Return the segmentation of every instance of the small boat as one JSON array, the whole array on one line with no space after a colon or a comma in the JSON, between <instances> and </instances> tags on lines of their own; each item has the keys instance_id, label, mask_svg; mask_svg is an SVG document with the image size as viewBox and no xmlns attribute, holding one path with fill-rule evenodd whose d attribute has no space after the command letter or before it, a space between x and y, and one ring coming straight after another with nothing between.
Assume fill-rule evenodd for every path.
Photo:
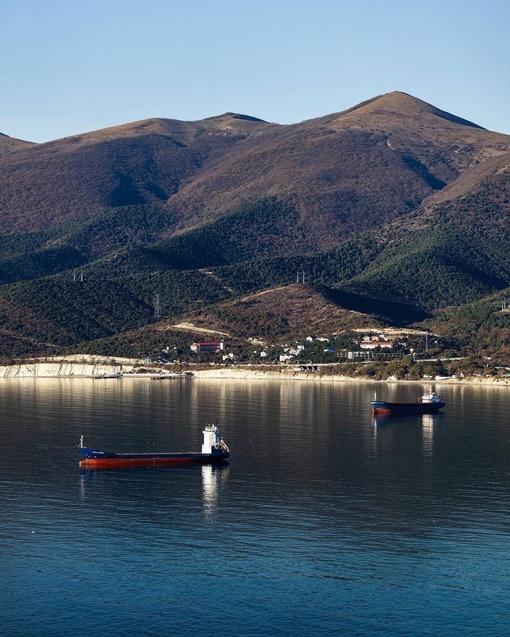
<instances>
[{"instance_id":1,"label":"small boat","mask_svg":"<svg viewBox=\"0 0 510 637\"><path fill-rule=\"evenodd\" d=\"M98 380L103 379L122 379L123 375L121 373L118 373L114 374L98 374L94 376L93 377L93 378Z\"/></svg>"},{"instance_id":2,"label":"small boat","mask_svg":"<svg viewBox=\"0 0 510 637\"><path fill-rule=\"evenodd\" d=\"M131 453L117 453L101 451L84 446L83 435L81 437L78 449L82 459L79 464L80 467L88 469L108 469L138 467L147 467L184 464L206 464L222 462L229 457L229 449L221 436L219 428L216 424L208 424L203 431L203 442L201 452L153 452Z\"/></svg>"},{"instance_id":3,"label":"small boat","mask_svg":"<svg viewBox=\"0 0 510 637\"><path fill-rule=\"evenodd\" d=\"M373 415L407 415L432 413L436 412L445 407L445 401L430 387L428 392L426 392L415 402L389 402L377 400L376 394L374 398L371 402L372 410Z\"/></svg>"}]
</instances>

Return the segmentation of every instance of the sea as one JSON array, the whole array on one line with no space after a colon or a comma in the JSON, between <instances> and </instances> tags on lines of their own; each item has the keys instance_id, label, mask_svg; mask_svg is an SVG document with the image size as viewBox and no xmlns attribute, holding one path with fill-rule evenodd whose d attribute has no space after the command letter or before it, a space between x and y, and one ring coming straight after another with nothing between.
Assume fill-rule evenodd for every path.
<instances>
[{"instance_id":1,"label":"sea","mask_svg":"<svg viewBox=\"0 0 510 637\"><path fill-rule=\"evenodd\" d=\"M150 636L422 636L510 636L510 387L436 384L447 405L442 414L374 419L369 405L376 390L379 399L414 401L428 386L419 384L273 380L137 379L1 379L0 384L0 631L1 637ZM192 466L93 471L80 469L77 448L81 434L87 445L110 451L200 450L203 426L216 421L232 453L224 466Z\"/></svg>"}]
</instances>

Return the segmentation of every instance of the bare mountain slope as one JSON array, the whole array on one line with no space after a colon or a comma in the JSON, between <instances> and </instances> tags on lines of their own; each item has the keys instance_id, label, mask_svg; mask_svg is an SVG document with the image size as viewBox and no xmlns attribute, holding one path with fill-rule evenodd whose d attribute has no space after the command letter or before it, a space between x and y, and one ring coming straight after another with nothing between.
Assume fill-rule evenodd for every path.
<instances>
[{"instance_id":1,"label":"bare mountain slope","mask_svg":"<svg viewBox=\"0 0 510 637\"><path fill-rule=\"evenodd\" d=\"M19 150L27 148L34 145L30 142L25 141L14 138L12 138L7 135L0 133L0 156L15 152Z\"/></svg>"},{"instance_id":2,"label":"bare mountain slope","mask_svg":"<svg viewBox=\"0 0 510 637\"><path fill-rule=\"evenodd\" d=\"M217 216L245 199L271 195L295 205L300 213L300 225L319 250L329 248L345 238L405 214L419 207L426 198L453 182L469 167L510 150L510 136L490 132L402 93L390 93L345 112L266 131L246 144L236 148L220 162L211 163L169 200L169 206L178 216L183 227Z\"/></svg>"},{"instance_id":3,"label":"bare mountain slope","mask_svg":"<svg viewBox=\"0 0 510 637\"><path fill-rule=\"evenodd\" d=\"M298 212L297 235L306 237L306 245L316 249L328 249L348 237L401 216L420 207L424 201L455 182L468 168L510 151L510 137L488 131L404 93L394 92L369 100L346 111L288 126L270 124L254 118L230 113L196 122L151 119L35 145L0 136L0 233L28 232L90 217L110 207L159 203L169 211L165 235L208 223L246 200L276 197ZM3 152L8 147L16 152Z\"/></svg>"},{"instance_id":4,"label":"bare mountain slope","mask_svg":"<svg viewBox=\"0 0 510 637\"><path fill-rule=\"evenodd\" d=\"M491 189L490 197L498 197L497 193L505 192L507 198L510 194L510 152L499 154L475 165L463 172L458 179L444 189L425 200L425 207L433 206L462 197L482 189L486 190L489 196L488 189Z\"/></svg>"},{"instance_id":5,"label":"bare mountain slope","mask_svg":"<svg viewBox=\"0 0 510 637\"><path fill-rule=\"evenodd\" d=\"M78 135L42 144L28 145L14 153L0 157L0 184L2 195L0 203L0 233L31 231L57 226L74 219L82 219L105 208L165 201L179 189L181 182L194 176L208 160L224 154L231 148L259 130L271 126L261 120L233 114L226 115L197 122L182 122L173 120L153 119Z\"/></svg>"}]
</instances>

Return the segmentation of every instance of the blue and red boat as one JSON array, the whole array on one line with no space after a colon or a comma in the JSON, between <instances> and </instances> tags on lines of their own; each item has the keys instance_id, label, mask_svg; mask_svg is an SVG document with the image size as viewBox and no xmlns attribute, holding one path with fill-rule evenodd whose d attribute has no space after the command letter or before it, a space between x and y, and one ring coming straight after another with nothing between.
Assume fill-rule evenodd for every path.
<instances>
[{"instance_id":1,"label":"blue and red boat","mask_svg":"<svg viewBox=\"0 0 510 637\"><path fill-rule=\"evenodd\" d=\"M216 424L208 424L203 431L203 442L201 451L193 452L153 452L131 453L118 453L101 451L84 446L83 435L81 437L78 449L82 459L79 464L81 468L92 469L107 469L162 466L189 464L206 464L224 462L229 456L229 449L221 436L219 428Z\"/></svg>"},{"instance_id":2,"label":"blue and red boat","mask_svg":"<svg viewBox=\"0 0 510 637\"><path fill-rule=\"evenodd\" d=\"M373 415L409 415L434 413L445 407L445 401L431 388L426 392L415 402L389 402L377 400L375 395L373 401L371 401L372 411Z\"/></svg>"}]
</instances>

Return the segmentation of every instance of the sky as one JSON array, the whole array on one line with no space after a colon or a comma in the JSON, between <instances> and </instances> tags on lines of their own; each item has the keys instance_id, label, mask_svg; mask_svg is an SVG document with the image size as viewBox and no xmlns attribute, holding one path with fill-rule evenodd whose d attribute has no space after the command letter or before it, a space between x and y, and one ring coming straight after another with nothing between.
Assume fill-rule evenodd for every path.
<instances>
[{"instance_id":1,"label":"sky","mask_svg":"<svg viewBox=\"0 0 510 637\"><path fill-rule=\"evenodd\" d=\"M0 0L0 132L15 138L41 142L153 117L198 120L228 112L242 113L280 124L289 124L345 110L365 100L397 89L496 132L510 134L510 3L503 0L84 0Z\"/></svg>"}]
</instances>

